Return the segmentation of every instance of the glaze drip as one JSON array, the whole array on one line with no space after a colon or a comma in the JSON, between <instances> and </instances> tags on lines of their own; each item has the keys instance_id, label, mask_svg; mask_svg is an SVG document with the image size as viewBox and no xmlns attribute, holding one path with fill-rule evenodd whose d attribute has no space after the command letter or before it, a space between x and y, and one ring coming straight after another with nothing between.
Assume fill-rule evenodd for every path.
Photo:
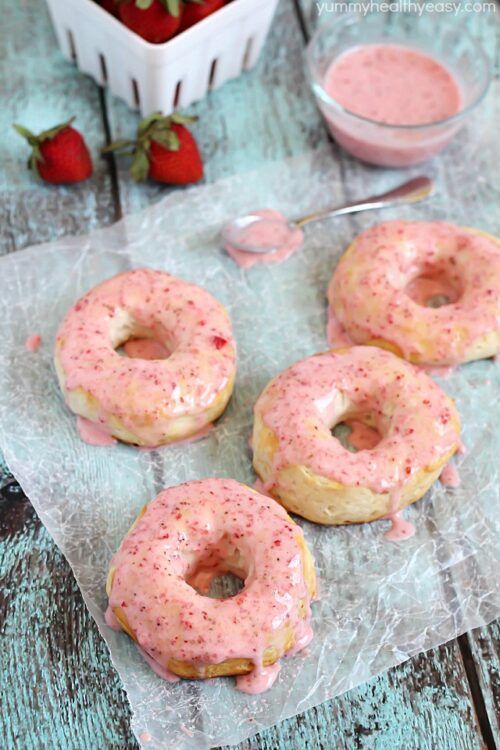
<instances>
[{"instance_id":1,"label":"glaze drip","mask_svg":"<svg viewBox=\"0 0 500 750\"><path fill-rule=\"evenodd\" d=\"M162 671L175 669L175 663L183 662L202 678L207 667L232 659L249 661L255 666L248 676L238 678L238 687L247 692L259 692L272 684L279 671L278 657L304 648L312 636L310 625L310 603L314 588L314 573L305 560L306 551L302 532L277 503L232 480L206 479L167 489L147 506L146 511L126 537L111 562L112 580L107 621L113 626L119 625L133 635L138 644ZM201 595L192 586L206 587L219 567L245 579L244 588L232 598L216 599Z\"/></svg>"},{"instance_id":2,"label":"glaze drip","mask_svg":"<svg viewBox=\"0 0 500 750\"><path fill-rule=\"evenodd\" d=\"M28 352L33 353L37 352L42 342L42 337L38 334L32 334L28 336L25 342L25 347Z\"/></svg>"},{"instance_id":3,"label":"glaze drip","mask_svg":"<svg viewBox=\"0 0 500 750\"><path fill-rule=\"evenodd\" d=\"M401 512L396 512L388 515L387 517L391 522L391 528L383 535L386 540L395 542L404 541L414 536L416 530L414 525L410 522L405 520Z\"/></svg>"},{"instance_id":4,"label":"glaze drip","mask_svg":"<svg viewBox=\"0 0 500 750\"><path fill-rule=\"evenodd\" d=\"M118 441L111 435L104 426L79 416L76 417L77 429L80 439L90 445L103 447L114 446Z\"/></svg>"},{"instance_id":5,"label":"glaze drip","mask_svg":"<svg viewBox=\"0 0 500 750\"><path fill-rule=\"evenodd\" d=\"M446 487L452 488L456 488L460 486L461 482L460 476L458 471L454 463L449 462L444 468L440 476L440 482Z\"/></svg>"}]
</instances>

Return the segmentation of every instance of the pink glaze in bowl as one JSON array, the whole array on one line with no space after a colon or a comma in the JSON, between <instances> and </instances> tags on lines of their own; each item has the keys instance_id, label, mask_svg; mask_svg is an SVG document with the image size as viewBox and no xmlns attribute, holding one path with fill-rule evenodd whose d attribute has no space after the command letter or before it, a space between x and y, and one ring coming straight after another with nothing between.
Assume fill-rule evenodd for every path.
<instances>
[{"instance_id":1,"label":"pink glaze in bowl","mask_svg":"<svg viewBox=\"0 0 500 750\"><path fill-rule=\"evenodd\" d=\"M366 16L354 15L337 15L319 28L310 41L306 55L308 76L319 107L335 140L348 152L362 161L380 166L403 167L422 162L432 157L444 148L468 120L471 113L486 95L490 81L490 63L479 45L461 25L429 15L420 17L404 13L392 14L390 18L380 13ZM438 68L450 74L450 80L456 82L459 90L459 100L454 112L444 117L421 123L409 122L390 123L352 111L333 97L328 79L333 64L366 45L392 45L432 58Z\"/></svg>"}]
</instances>

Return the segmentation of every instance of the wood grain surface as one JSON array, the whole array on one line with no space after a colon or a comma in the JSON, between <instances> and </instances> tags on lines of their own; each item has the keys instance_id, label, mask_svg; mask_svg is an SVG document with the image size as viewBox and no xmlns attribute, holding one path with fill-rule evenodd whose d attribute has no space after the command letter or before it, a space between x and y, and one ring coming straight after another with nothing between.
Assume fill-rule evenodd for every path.
<instances>
[{"instance_id":1,"label":"wood grain surface","mask_svg":"<svg viewBox=\"0 0 500 750\"><path fill-rule=\"evenodd\" d=\"M0 464L0 707L0 747L9 750L131 750L139 746L129 730L129 708L118 677L110 661L108 651L84 605L71 571L5 465ZM138 117L65 62L58 51L44 4L39 0L0 0L0 86L3 94L0 115L2 129L0 195L0 253L5 253L65 234L76 234L113 222L120 214L138 209L160 198L169 189L151 185L136 186L128 179L126 163L95 157L96 174L88 183L71 189L41 186L24 168L26 146L10 127L15 120L38 130L74 114L94 153L108 139L133 133ZM417 657L346 694L280 724L240 745L240 750L366 749L446 750L492 748L499 742L499 626L491 625ZM304 80L301 51L316 19L314 2L281 0L275 24L258 67L190 109L201 117L194 129L203 151L207 182L327 143L327 136ZM363 185L357 164L331 144L332 152L339 161L345 195Z\"/></svg>"},{"instance_id":2,"label":"wood grain surface","mask_svg":"<svg viewBox=\"0 0 500 750\"><path fill-rule=\"evenodd\" d=\"M53 543L17 484L4 466L0 499L0 566L3 582L0 606L2 649L2 734L7 748L100 750L138 747L128 726L129 710L118 677L110 662L108 652L84 604L68 565ZM284 722L239 746L243 750L274 750L332 748L347 750L354 748L398 748L479 750L485 746L458 643L454 641L417 657L346 694ZM498 662L493 634L477 662L493 683L498 679ZM494 699L490 685L484 685L484 695Z\"/></svg>"}]
</instances>

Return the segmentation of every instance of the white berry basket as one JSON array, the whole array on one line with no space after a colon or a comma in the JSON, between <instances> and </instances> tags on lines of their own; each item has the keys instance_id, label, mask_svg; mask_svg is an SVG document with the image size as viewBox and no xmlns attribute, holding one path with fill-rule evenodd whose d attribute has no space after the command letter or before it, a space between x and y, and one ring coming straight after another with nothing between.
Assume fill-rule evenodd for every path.
<instances>
[{"instance_id":1,"label":"white berry basket","mask_svg":"<svg viewBox=\"0 0 500 750\"><path fill-rule=\"evenodd\" d=\"M152 44L142 39L92 0L46 0L59 43L65 57L75 61L81 71L91 75L100 85L107 85L113 94L125 100L131 108L139 109L144 116L158 110L167 114L203 98L209 90L216 88L255 65L269 30L278 0L233 0L210 16L163 44Z\"/></svg>"}]
</instances>

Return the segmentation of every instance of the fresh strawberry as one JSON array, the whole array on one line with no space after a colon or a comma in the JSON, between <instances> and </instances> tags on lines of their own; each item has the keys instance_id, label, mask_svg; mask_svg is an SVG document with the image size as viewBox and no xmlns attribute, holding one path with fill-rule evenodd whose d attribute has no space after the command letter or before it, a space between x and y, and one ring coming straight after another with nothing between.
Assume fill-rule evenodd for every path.
<instances>
[{"instance_id":1,"label":"fresh strawberry","mask_svg":"<svg viewBox=\"0 0 500 750\"><path fill-rule=\"evenodd\" d=\"M92 176L93 168L91 158L83 137L72 125L75 118L71 118L69 121L36 135L20 125L13 125L17 132L28 141L32 148L32 153L28 161L28 167L38 173L41 178L47 182L56 184L81 182Z\"/></svg>"},{"instance_id":2,"label":"fresh strawberry","mask_svg":"<svg viewBox=\"0 0 500 750\"><path fill-rule=\"evenodd\" d=\"M118 14L117 0L98 0L98 3L107 11L112 15L117 16Z\"/></svg>"},{"instance_id":3,"label":"fresh strawberry","mask_svg":"<svg viewBox=\"0 0 500 750\"><path fill-rule=\"evenodd\" d=\"M181 32L205 18L221 8L225 5L226 0L186 0L186 4L183 12L179 31Z\"/></svg>"},{"instance_id":4,"label":"fresh strawberry","mask_svg":"<svg viewBox=\"0 0 500 750\"><path fill-rule=\"evenodd\" d=\"M120 140L103 149L103 153L117 151L134 156L129 173L136 182L149 178L164 183L181 185L199 181L203 176L203 165L195 139L184 124L194 122L198 118L179 115L175 113L167 117L159 113L153 113L139 124L136 141Z\"/></svg>"},{"instance_id":5,"label":"fresh strawberry","mask_svg":"<svg viewBox=\"0 0 500 750\"><path fill-rule=\"evenodd\" d=\"M171 127L170 133L178 140L178 148L171 149L167 148L159 141L152 139L149 158L149 177L154 180L171 184L186 184L199 181L203 176L203 165L196 141L188 129L182 124L174 122Z\"/></svg>"},{"instance_id":6,"label":"fresh strawberry","mask_svg":"<svg viewBox=\"0 0 500 750\"><path fill-rule=\"evenodd\" d=\"M166 41L176 34L180 25L183 6L182 0L119 0L118 11L119 17L126 26L146 40L153 43L161 43Z\"/></svg>"}]
</instances>

